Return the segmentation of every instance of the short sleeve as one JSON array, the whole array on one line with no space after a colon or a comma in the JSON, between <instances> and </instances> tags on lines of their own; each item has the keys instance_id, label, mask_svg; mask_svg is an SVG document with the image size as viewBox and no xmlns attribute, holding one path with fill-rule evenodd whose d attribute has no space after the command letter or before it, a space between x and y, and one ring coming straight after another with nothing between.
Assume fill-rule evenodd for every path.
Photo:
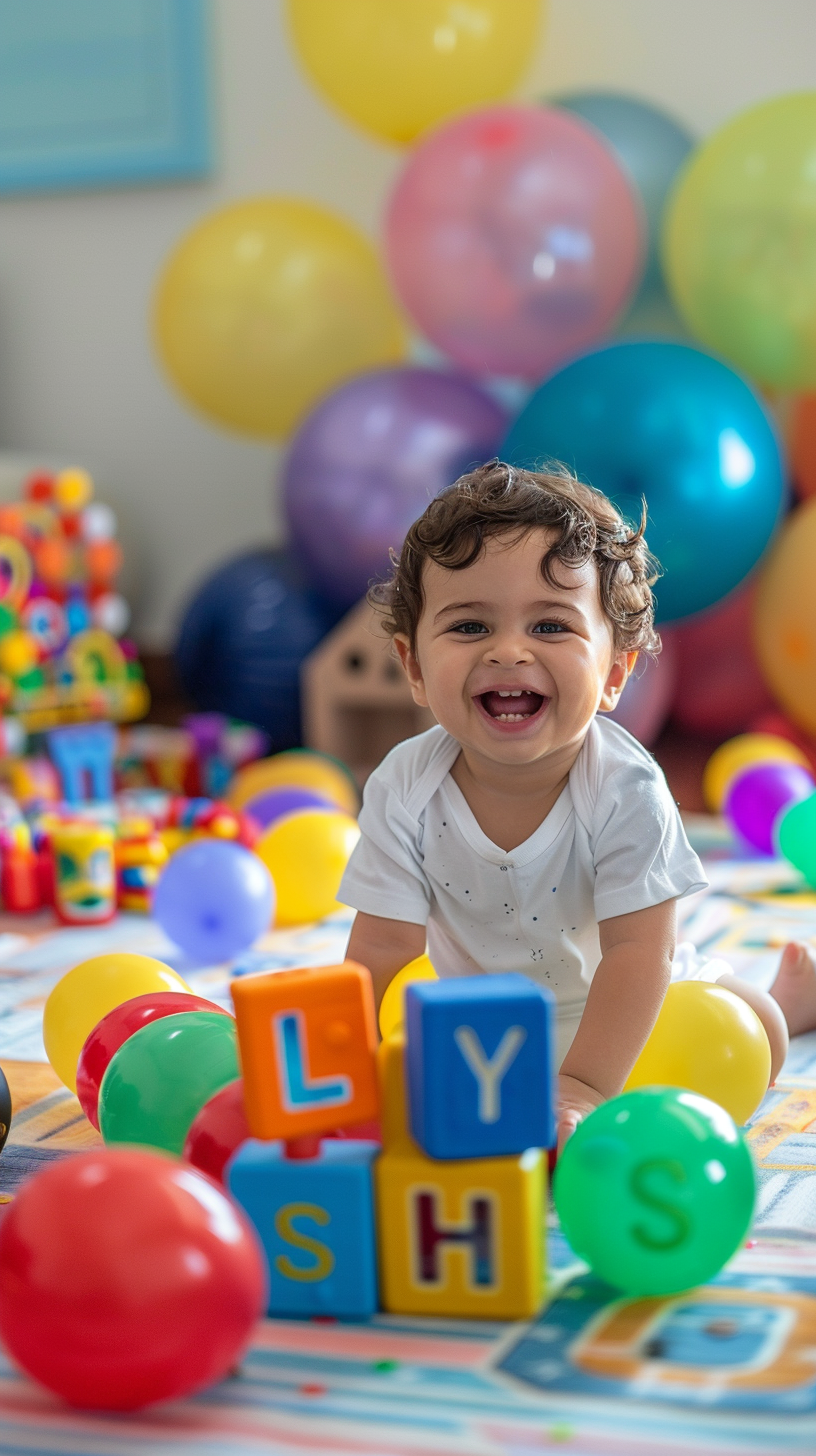
<instances>
[{"instance_id":1,"label":"short sleeve","mask_svg":"<svg viewBox=\"0 0 816 1456\"><path fill-rule=\"evenodd\" d=\"M702 865L687 840L680 816L659 767L646 758L620 767L606 781L597 800L591 835L595 873L594 906L598 921L633 912L684 896L707 886Z\"/></svg>"},{"instance_id":2,"label":"short sleeve","mask_svg":"<svg viewBox=\"0 0 816 1456\"><path fill-rule=\"evenodd\" d=\"M363 805L359 820L361 835L344 874L338 894L340 902L365 913L384 918L425 925L429 916L431 889L422 866L420 824L409 814L393 786L377 771L369 778L364 791Z\"/></svg>"}]
</instances>

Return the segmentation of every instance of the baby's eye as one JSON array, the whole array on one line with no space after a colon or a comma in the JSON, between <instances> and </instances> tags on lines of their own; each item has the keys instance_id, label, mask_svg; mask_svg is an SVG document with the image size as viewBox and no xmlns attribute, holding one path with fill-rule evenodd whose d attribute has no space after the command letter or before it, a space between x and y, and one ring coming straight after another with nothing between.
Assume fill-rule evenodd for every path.
<instances>
[{"instance_id":1,"label":"baby's eye","mask_svg":"<svg viewBox=\"0 0 816 1456\"><path fill-rule=\"evenodd\" d=\"M450 631L464 635L482 635L488 630L484 624L477 621L466 621L452 625Z\"/></svg>"},{"instance_id":2,"label":"baby's eye","mask_svg":"<svg viewBox=\"0 0 816 1456\"><path fill-rule=\"evenodd\" d=\"M563 635L569 630L565 623L553 620L548 620L537 623L533 630L534 632L540 635Z\"/></svg>"}]
</instances>

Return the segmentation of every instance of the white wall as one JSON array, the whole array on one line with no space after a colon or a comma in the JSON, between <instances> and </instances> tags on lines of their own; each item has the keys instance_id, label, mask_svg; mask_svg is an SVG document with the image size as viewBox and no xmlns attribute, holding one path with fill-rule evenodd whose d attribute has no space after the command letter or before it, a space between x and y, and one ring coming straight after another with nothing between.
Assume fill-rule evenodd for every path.
<instances>
[{"instance_id":1,"label":"white wall","mask_svg":"<svg viewBox=\"0 0 816 1456\"><path fill-rule=\"evenodd\" d=\"M85 464L97 477L99 493L118 510L129 566L125 585L136 611L136 630L144 646L169 646L180 604L198 576L229 553L281 534L271 487L281 452L222 433L191 413L166 385L152 354L148 324L150 295L158 267L178 236L201 215L232 198L259 192L299 193L345 213L373 235L390 180L400 167L399 154L357 133L332 114L301 77L284 35L283 0L213 0L220 162L214 179L203 184L0 201L0 450ZM816 87L816 11L813 0L623 0L550 0L549 23L522 92L528 96L580 86L615 86L667 106L701 135L750 103L780 91Z\"/></svg>"}]
</instances>

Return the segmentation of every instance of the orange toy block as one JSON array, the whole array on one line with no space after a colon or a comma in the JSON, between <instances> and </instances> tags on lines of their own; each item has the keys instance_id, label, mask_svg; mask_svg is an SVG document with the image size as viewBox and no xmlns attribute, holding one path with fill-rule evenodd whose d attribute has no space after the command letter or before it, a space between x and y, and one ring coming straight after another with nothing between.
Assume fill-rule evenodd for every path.
<instances>
[{"instance_id":1,"label":"orange toy block","mask_svg":"<svg viewBox=\"0 0 816 1456\"><path fill-rule=\"evenodd\" d=\"M232 988L244 1082L247 1117L252 1134L259 1139L294 1139L377 1118L379 1101L376 1071L376 1019L370 973L363 967L349 960L342 965L256 975L234 981Z\"/></svg>"}]
</instances>

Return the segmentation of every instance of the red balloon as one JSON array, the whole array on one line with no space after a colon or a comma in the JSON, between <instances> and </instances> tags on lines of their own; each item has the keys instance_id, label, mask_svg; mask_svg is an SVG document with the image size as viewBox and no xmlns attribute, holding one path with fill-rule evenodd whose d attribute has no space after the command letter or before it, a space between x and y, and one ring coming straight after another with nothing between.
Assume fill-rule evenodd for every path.
<instances>
[{"instance_id":1,"label":"red balloon","mask_svg":"<svg viewBox=\"0 0 816 1456\"><path fill-rule=\"evenodd\" d=\"M243 1094L243 1080L239 1079L224 1086L206 1102L195 1117L188 1132L182 1155L186 1160L222 1184L225 1165L234 1151L252 1135L247 1122Z\"/></svg>"},{"instance_id":2,"label":"red balloon","mask_svg":"<svg viewBox=\"0 0 816 1456\"><path fill-rule=\"evenodd\" d=\"M94 1127L99 1131L98 1108L99 1089L109 1062L127 1039L144 1025L167 1016L184 1012L199 1011L219 1012L229 1017L229 1012L207 999L183 992L158 992L145 994L128 1000L108 1013L94 1028L83 1045L77 1068L77 1096L86 1115Z\"/></svg>"},{"instance_id":3,"label":"red balloon","mask_svg":"<svg viewBox=\"0 0 816 1456\"><path fill-rule=\"evenodd\" d=\"M0 1224L0 1334L10 1355L24 1370L77 1408L127 1411L161 1400L181 1397L223 1378L239 1359L266 1304L265 1261L253 1229L241 1211L212 1181L188 1166L157 1153L139 1149L105 1149L61 1159L23 1184Z\"/></svg>"},{"instance_id":4,"label":"red balloon","mask_svg":"<svg viewBox=\"0 0 816 1456\"><path fill-rule=\"evenodd\" d=\"M725 738L745 731L752 718L773 705L773 700L760 672L753 650L751 618L755 586L752 581L747 587L743 586L707 612L671 628L671 635L677 649L678 668L676 692L672 717L677 725L688 732Z\"/></svg>"}]
</instances>

